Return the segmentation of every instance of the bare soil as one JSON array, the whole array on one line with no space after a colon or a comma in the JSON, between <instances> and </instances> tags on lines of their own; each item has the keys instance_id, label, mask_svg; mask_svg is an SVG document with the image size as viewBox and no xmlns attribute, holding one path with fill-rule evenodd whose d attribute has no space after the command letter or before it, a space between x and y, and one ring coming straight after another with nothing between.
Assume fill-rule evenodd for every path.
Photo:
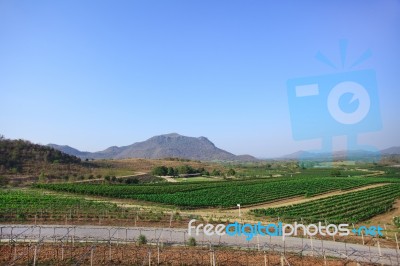
<instances>
[{"instance_id":1,"label":"bare soil","mask_svg":"<svg viewBox=\"0 0 400 266\"><path fill-rule=\"evenodd\" d=\"M125 244L118 244L82 243L76 243L73 245L70 243L46 243L38 245L35 243L19 243L15 244L0 244L0 265L33 265L34 260L37 265L211 265L241 266L248 265L295 265L330 265L334 266L344 265L355 266L357 263L343 259L303 256L300 254L279 254L272 252L267 252L251 250L222 248L216 248L211 250L207 247L187 247L169 246L159 247L147 245Z\"/></svg>"},{"instance_id":2,"label":"bare soil","mask_svg":"<svg viewBox=\"0 0 400 266\"><path fill-rule=\"evenodd\" d=\"M393 220L393 217L398 216L400 216L400 200L397 200L393 206L393 210L390 211L383 214L378 215L369 220L370 223L373 224L392 224Z\"/></svg>"}]
</instances>

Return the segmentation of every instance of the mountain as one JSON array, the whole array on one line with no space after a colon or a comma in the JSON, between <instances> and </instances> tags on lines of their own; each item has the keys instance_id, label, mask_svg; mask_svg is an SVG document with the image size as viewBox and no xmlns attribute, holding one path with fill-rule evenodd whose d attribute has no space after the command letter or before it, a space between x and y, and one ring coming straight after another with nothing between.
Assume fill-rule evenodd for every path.
<instances>
[{"instance_id":1,"label":"mountain","mask_svg":"<svg viewBox=\"0 0 400 266\"><path fill-rule=\"evenodd\" d=\"M288 160L301 158L306 159L313 158L317 155L316 154L309 152L301 150L287 155L285 155L280 158L284 159L288 159Z\"/></svg>"},{"instance_id":2,"label":"mountain","mask_svg":"<svg viewBox=\"0 0 400 266\"><path fill-rule=\"evenodd\" d=\"M400 146L395 146L397 147L392 147L385 149L381 150L381 154L386 155L400 155Z\"/></svg>"},{"instance_id":3,"label":"mountain","mask_svg":"<svg viewBox=\"0 0 400 266\"><path fill-rule=\"evenodd\" d=\"M216 160L227 161L258 161L255 157L248 155L240 155L238 156L216 147L212 142L205 137L193 137L183 136L176 133L155 136L143 142L137 142L131 145L118 147L114 146L110 147L105 150L93 153L83 152L68 146L62 146L50 144L53 148L58 149L68 154L72 154L79 157L84 158L104 159L143 158L155 159L162 158L172 157L195 160L210 161Z\"/></svg>"},{"instance_id":4,"label":"mountain","mask_svg":"<svg viewBox=\"0 0 400 266\"><path fill-rule=\"evenodd\" d=\"M78 157L84 157L90 155L90 152L82 152L78 150L67 145L47 144L49 145L46 145L54 149L70 155Z\"/></svg>"}]
</instances>

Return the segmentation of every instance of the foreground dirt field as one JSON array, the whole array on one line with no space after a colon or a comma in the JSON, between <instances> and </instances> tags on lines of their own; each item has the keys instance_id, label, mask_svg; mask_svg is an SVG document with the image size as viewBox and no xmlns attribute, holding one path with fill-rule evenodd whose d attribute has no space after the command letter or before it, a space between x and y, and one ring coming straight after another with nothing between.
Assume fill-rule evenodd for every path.
<instances>
[{"instance_id":1,"label":"foreground dirt field","mask_svg":"<svg viewBox=\"0 0 400 266\"><path fill-rule=\"evenodd\" d=\"M56 244L44 243L37 245L34 243L22 243L18 244L0 244L0 265L25 265L29 264L38 265L224 265L228 266L251 265L330 265L334 266L345 265L354 266L359 264L343 259L336 259L320 257L304 256L300 254L281 254L273 252L254 251L254 250L212 248L184 247L171 246L167 247L159 247L147 245L123 244L118 245L114 244L112 245L97 243L92 244L74 243ZM372 264L362 264L365 265L374 265Z\"/></svg>"}]
</instances>

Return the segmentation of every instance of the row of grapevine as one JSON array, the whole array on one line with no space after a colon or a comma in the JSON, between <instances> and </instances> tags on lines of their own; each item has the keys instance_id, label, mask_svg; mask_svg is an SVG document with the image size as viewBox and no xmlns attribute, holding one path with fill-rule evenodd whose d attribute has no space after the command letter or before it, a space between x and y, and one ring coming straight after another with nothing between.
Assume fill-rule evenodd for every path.
<instances>
[{"instance_id":1,"label":"row of grapevine","mask_svg":"<svg viewBox=\"0 0 400 266\"><path fill-rule=\"evenodd\" d=\"M12 190L0 189L0 222L9 222L16 223L24 222L45 223L49 222L66 223L82 223L99 224L128 225L143 226L155 223L160 226L171 226L172 221L179 222L184 219L188 220L190 217L180 215L179 212L174 212L173 215L169 212L150 210L150 211L137 208L120 207L111 203L88 200L74 196L62 196L50 194L45 194L37 191L25 190Z\"/></svg>"},{"instance_id":2,"label":"row of grapevine","mask_svg":"<svg viewBox=\"0 0 400 266\"><path fill-rule=\"evenodd\" d=\"M346 194L328 197L323 199L315 200L304 203L276 208L260 209L256 209L251 211L254 215L258 216L279 217L286 221L298 221L301 219L312 223L326 220L332 223L338 223L347 222L354 223L366 220L379 214L389 211L392 207L395 200L400 197L400 184L391 184L355 192L346 193Z\"/></svg>"},{"instance_id":3,"label":"row of grapevine","mask_svg":"<svg viewBox=\"0 0 400 266\"><path fill-rule=\"evenodd\" d=\"M32 191L2 190L0 190L0 220L8 220L4 217L23 217L35 215L39 213L41 215L52 214L56 215L70 214L72 210L82 212L91 213L94 215L101 212L111 212L122 211L122 209L111 203L97 202L74 197L69 197L54 195L50 195Z\"/></svg>"},{"instance_id":4,"label":"row of grapevine","mask_svg":"<svg viewBox=\"0 0 400 266\"><path fill-rule=\"evenodd\" d=\"M309 197L328 192L338 190L346 190L368 185L388 181L385 179L352 177L354 178L342 177L314 177L312 178L289 178L263 179L240 181L219 182L185 183L171 185L167 184L139 185L130 186L126 185L69 184L40 184L35 186L39 188L76 193L119 198L135 199L189 207L233 207L237 204L248 205L273 201L290 197L301 196Z\"/></svg>"}]
</instances>

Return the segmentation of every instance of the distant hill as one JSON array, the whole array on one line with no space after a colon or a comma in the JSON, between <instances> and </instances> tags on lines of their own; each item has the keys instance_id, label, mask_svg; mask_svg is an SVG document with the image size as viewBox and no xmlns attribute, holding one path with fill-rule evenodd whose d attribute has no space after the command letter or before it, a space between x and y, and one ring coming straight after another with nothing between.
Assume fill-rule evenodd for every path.
<instances>
[{"instance_id":1,"label":"distant hill","mask_svg":"<svg viewBox=\"0 0 400 266\"><path fill-rule=\"evenodd\" d=\"M400 155L400 147L398 146L396 147L392 147L385 149L381 150L381 153L384 155Z\"/></svg>"},{"instance_id":2,"label":"distant hill","mask_svg":"<svg viewBox=\"0 0 400 266\"><path fill-rule=\"evenodd\" d=\"M309 152L301 150L287 155L285 155L280 158L285 159L291 160L289 159L308 158L313 158L317 155L316 154Z\"/></svg>"},{"instance_id":3,"label":"distant hill","mask_svg":"<svg viewBox=\"0 0 400 266\"><path fill-rule=\"evenodd\" d=\"M81 158L87 158L102 159L111 158L115 159L132 158L142 158L155 159L173 157L193 160L212 161L216 160L225 161L258 161L255 157L248 155L240 155L238 156L216 147L212 142L205 137L193 137L183 136L176 133L155 136L143 142L137 142L131 145L118 147L114 146L110 147L105 150L91 153L87 152L82 152L68 146L61 146L53 144L48 144L53 148L58 149L66 153L77 156Z\"/></svg>"},{"instance_id":4,"label":"distant hill","mask_svg":"<svg viewBox=\"0 0 400 266\"><path fill-rule=\"evenodd\" d=\"M400 155L400 147L389 147L391 148L384 149L378 152L369 151L363 150L337 151L333 152L334 159L347 159L345 158L360 159L360 160L365 159L378 158L379 156L392 155ZM303 151L297 151L297 152L283 156L282 155L281 159L292 159L319 160L323 160L333 155L328 153L323 153Z\"/></svg>"},{"instance_id":5,"label":"distant hill","mask_svg":"<svg viewBox=\"0 0 400 266\"><path fill-rule=\"evenodd\" d=\"M89 156L90 154L90 152L82 152L67 145L47 144L49 145L46 145L54 149L60 151L67 154L78 157L82 157Z\"/></svg>"}]
</instances>

